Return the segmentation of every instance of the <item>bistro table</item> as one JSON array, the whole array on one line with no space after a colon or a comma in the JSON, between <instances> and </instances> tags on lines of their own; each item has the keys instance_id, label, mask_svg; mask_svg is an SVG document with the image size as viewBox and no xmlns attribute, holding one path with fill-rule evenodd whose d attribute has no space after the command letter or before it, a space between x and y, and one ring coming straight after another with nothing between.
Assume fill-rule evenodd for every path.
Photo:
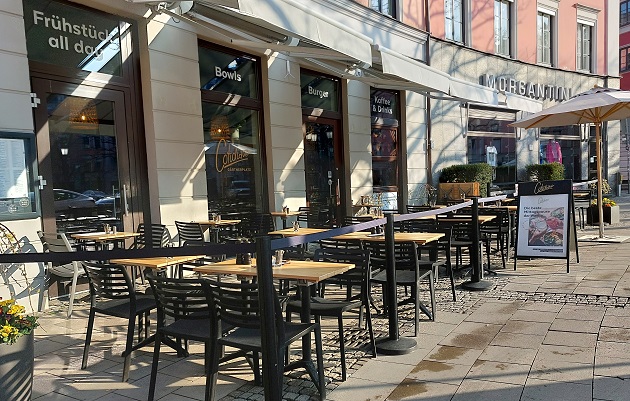
<instances>
[{"instance_id":1,"label":"bistro table","mask_svg":"<svg viewBox=\"0 0 630 401\"><path fill-rule=\"evenodd\" d=\"M306 235L313 234L321 233L329 230L328 229L320 228L313 228L301 227L296 230L292 228L288 228L280 230L273 231L268 233L268 235L280 235L286 237L290 237Z\"/></svg>"},{"instance_id":2,"label":"bistro table","mask_svg":"<svg viewBox=\"0 0 630 401\"><path fill-rule=\"evenodd\" d=\"M292 217L297 216L302 214L304 212L298 211L292 211L286 212L282 211L284 212L271 212L270 214L274 217L279 217L282 219L282 223L283 229L285 229L289 226L287 226L287 221L288 217Z\"/></svg>"},{"instance_id":3,"label":"bistro table","mask_svg":"<svg viewBox=\"0 0 630 401\"><path fill-rule=\"evenodd\" d=\"M104 232L93 232L79 233L73 234L70 236L78 241L94 241L100 243L102 248L104 243L113 242L116 248L118 244L129 238L134 238L142 234L135 232L130 232L120 231L118 232L112 232L108 233Z\"/></svg>"},{"instance_id":4,"label":"bistro table","mask_svg":"<svg viewBox=\"0 0 630 401\"><path fill-rule=\"evenodd\" d=\"M421 245L438 240L445 235L442 233L418 232L394 232L394 242L414 242L419 245ZM367 232L358 231L353 233L343 234L332 238L334 239L343 240L374 241L385 242L385 234L371 234Z\"/></svg>"},{"instance_id":5,"label":"bistro table","mask_svg":"<svg viewBox=\"0 0 630 401\"><path fill-rule=\"evenodd\" d=\"M204 255L190 255L188 256L158 257L136 258L128 258L110 259L111 263L147 268L154 270L160 270L185 263L195 261L204 258ZM135 270L133 270L134 274L132 281L135 285Z\"/></svg>"},{"instance_id":6,"label":"bistro table","mask_svg":"<svg viewBox=\"0 0 630 401\"><path fill-rule=\"evenodd\" d=\"M220 220L211 220L193 221L193 223L197 223L203 228L210 228L213 234L213 239L212 237L213 242L218 243L219 241L219 229L226 227L234 226L240 223L242 221L239 219L228 219L224 220L222 219Z\"/></svg>"},{"instance_id":7,"label":"bistro table","mask_svg":"<svg viewBox=\"0 0 630 401\"><path fill-rule=\"evenodd\" d=\"M307 287L354 268L355 264L347 263L341 263L291 260L272 268L272 274L275 279L282 279L295 280L301 287ZM204 274L227 274L242 277L253 278L257 276L256 260L252 258L251 265L242 265L236 264L234 259L196 267L192 270ZM317 378L316 370L310 357L311 353L310 334L302 339L302 359L288 365L284 370L290 370L299 367L304 367L312 378ZM311 323L310 308L311 299L310 292L304 288L301 292L301 323Z\"/></svg>"}]
</instances>

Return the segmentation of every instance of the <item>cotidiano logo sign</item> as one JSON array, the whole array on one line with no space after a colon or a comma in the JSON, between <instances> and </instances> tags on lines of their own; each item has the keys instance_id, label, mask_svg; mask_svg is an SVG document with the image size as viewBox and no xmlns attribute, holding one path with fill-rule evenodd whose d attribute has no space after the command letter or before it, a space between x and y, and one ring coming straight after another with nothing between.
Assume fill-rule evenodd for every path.
<instances>
[{"instance_id":1,"label":"cotidiano logo sign","mask_svg":"<svg viewBox=\"0 0 630 401\"><path fill-rule=\"evenodd\" d=\"M249 152L222 138L217 144L215 154L215 164L217 172L230 171L248 171L252 169L248 166L239 166L239 164L247 160L251 152Z\"/></svg>"}]
</instances>

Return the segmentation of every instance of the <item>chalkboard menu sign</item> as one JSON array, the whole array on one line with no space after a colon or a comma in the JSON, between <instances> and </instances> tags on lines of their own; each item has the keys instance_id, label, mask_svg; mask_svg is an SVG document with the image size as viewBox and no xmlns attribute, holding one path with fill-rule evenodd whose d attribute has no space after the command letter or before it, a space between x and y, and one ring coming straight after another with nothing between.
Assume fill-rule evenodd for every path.
<instances>
[{"instance_id":1,"label":"chalkboard menu sign","mask_svg":"<svg viewBox=\"0 0 630 401\"><path fill-rule=\"evenodd\" d=\"M572 180L561 180L559 181L551 181L529 182L519 184L518 220L515 265L517 257L542 258L554 258L567 259L567 268L568 270L569 245L572 234L574 237L575 226L573 222Z\"/></svg>"}]
</instances>

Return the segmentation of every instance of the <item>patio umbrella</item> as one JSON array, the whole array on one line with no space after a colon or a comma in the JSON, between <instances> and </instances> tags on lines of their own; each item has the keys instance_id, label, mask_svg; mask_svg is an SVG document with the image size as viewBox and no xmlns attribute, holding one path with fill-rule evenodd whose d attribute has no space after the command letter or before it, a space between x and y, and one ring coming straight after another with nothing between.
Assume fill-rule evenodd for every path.
<instances>
[{"instance_id":1,"label":"patio umbrella","mask_svg":"<svg viewBox=\"0 0 630 401\"><path fill-rule=\"evenodd\" d=\"M520 128L538 128L593 123L596 129L596 157L598 190L597 197L599 220L599 238L603 237L602 175L601 162L601 128L602 122L630 118L630 92L612 88L602 88L597 86L592 89L579 94L564 102L528 116L509 125Z\"/></svg>"}]
</instances>

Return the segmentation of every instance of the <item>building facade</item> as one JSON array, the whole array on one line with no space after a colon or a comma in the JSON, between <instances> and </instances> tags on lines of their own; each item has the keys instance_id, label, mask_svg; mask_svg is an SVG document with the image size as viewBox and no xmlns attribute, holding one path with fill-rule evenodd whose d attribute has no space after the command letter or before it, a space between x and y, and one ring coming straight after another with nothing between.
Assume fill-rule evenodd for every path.
<instances>
[{"instance_id":1,"label":"building facade","mask_svg":"<svg viewBox=\"0 0 630 401\"><path fill-rule=\"evenodd\" d=\"M167 2L85 0L81 1L9 0L0 4L0 63L6 72L0 79L0 130L5 168L0 219L37 249L36 230L80 231L107 223L131 231L142 221L163 222L175 233L174 222L207 219L210 213L239 214L308 206L321 211L322 220L337 221L355 211L352 206L363 195L379 194L388 209L426 202L426 184L437 183L441 169L452 164L486 162L489 148L496 150L496 183L509 190L521 177L526 164L548 162L548 142L558 142L569 179L582 180L592 175L589 129L515 130L508 123L596 85L619 87L617 49L618 14L609 1L593 0L571 5L556 1L495 1L493 7L475 1L223 0ZM611 180L619 165L619 127L612 122L607 128L606 173ZM32 265L29 276L43 288L44 266Z\"/></svg>"}]
</instances>

